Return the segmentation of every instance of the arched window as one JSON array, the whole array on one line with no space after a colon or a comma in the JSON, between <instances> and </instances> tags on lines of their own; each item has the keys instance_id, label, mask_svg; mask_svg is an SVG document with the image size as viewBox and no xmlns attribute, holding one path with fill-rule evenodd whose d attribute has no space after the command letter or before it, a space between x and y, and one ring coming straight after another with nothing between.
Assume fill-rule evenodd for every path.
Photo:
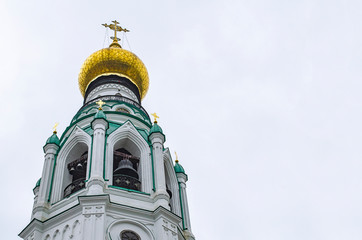
<instances>
[{"instance_id":1,"label":"arched window","mask_svg":"<svg viewBox=\"0 0 362 240\"><path fill-rule=\"evenodd\" d=\"M136 190L140 191L141 187L141 183L139 180L138 168L139 164L139 157L134 156L124 148L120 148L115 150L113 156L113 185L124 188Z\"/></svg>"},{"instance_id":2,"label":"arched window","mask_svg":"<svg viewBox=\"0 0 362 240\"><path fill-rule=\"evenodd\" d=\"M80 190L81 189L85 188L85 184L86 176L87 165L88 151L85 151L79 158L74 160L67 165L67 168L69 173L72 177L72 181L64 190L64 197L67 197L73 193Z\"/></svg>"},{"instance_id":3,"label":"arched window","mask_svg":"<svg viewBox=\"0 0 362 240\"><path fill-rule=\"evenodd\" d=\"M120 107L115 110L119 112L129 113L131 112L127 109L123 107Z\"/></svg>"},{"instance_id":4,"label":"arched window","mask_svg":"<svg viewBox=\"0 0 362 240\"><path fill-rule=\"evenodd\" d=\"M133 231L125 230L127 231L123 231L121 234L121 240L141 240L139 236L135 233Z\"/></svg>"}]
</instances>

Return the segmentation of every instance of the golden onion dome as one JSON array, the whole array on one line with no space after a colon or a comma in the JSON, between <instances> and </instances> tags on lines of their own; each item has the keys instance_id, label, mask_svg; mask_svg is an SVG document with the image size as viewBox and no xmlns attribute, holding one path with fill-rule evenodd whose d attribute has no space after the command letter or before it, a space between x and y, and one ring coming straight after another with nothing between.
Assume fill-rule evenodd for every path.
<instances>
[{"instance_id":1,"label":"golden onion dome","mask_svg":"<svg viewBox=\"0 0 362 240\"><path fill-rule=\"evenodd\" d=\"M84 98L88 85L93 81L100 76L112 75L116 75L128 78L138 88L141 99L143 99L146 94L148 90L149 84L149 79L147 69L143 63L136 55L131 52L121 48L119 44L111 44L109 48L105 48L98 51L90 55L84 62L80 72L78 80L81 93Z\"/></svg>"}]
</instances>

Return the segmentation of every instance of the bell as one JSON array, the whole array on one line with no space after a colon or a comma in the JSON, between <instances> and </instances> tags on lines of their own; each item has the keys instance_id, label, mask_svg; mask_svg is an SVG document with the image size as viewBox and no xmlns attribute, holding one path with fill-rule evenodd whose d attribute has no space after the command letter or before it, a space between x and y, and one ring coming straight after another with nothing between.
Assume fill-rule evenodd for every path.
<instances>
[{"instance_id":1,"label":"bell","mask_svg":"<svg viewBox=\"0 0 362 240\"><path fill-rule=\"evenodd\" d=\"M76 167L76 170L79 171L83 170L83 165L80 163L78 163Z\"/></svg>"},{"instance_id":2,"label":"bell","mask_svg":"<svg viewBox=\"0 0 362 240\"><path fill-rule=\"evenodd\" d=\"M125 158L119 162L118 167L114 172L114 174L120 174L132 177L138 179L139 179L139 177L137 171L133 168L133 164L132 163L129 159Z\"/></svg>"},{"instance_id":3,"label":"bell","mask_svg":"<svg viewBox=\"0 0 362 240\"><path fill-rule=\"evenodd\" d=\"M71 167L69 171L70 174L73 175L75 171L74 167Z\"/></svg>"}]
</instances>

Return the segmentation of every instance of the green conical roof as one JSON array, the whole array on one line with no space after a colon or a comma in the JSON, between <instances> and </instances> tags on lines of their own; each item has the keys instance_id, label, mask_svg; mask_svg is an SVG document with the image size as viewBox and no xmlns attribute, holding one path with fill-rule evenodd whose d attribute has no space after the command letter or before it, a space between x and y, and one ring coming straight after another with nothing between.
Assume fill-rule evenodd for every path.
<instances>
[{"instance_id":1,"label":"green conical roof","mask_svg":"<svg viewBox=\"0 0 362 240\"><path fill-rule=\"evenodd\" d=\"M154 122L154 123L150 130L149 134L150 136L153 132L154 133L158 132L163 134L163 130L162 129L157 123L158 122Z\"/></svg>"},{"instance_id":2,"label":"green conical roof","mask_svg":"<svg viewBox=\"0 0 362 240\"><path fill-rule=\"evenodd\" d=\"M56 136L56 131L54 131L52 136L51 136L47 139L46 144L55 144L59 146L60 142L60 141L57 135Z\"/></svg>"},{"instance_id":3,"label":"green conical roof","mask_svg":"<svg viewBox=\"0 0 362 240\"><path fill-rule=\"evenodd\" d=\"M184 169L178 162L177 160L176 163L174 167L175 172L178 173L182 173L186 174Z\"/></svg>"},{"instance_id":4,"label":"green conical roof","mask_svg":"<svg viewBox=\"0 0 362 240\"><path fill-rule=\"evenodd\" d=\"M105 114L102 109L99 109L94 118L95 119L105 119L106 121L107 118Z\"/></svg>"},{"instance_id":5,"label":"green conical roof","mask_svg":"<svg viewBox=\"0 0 362 240\"><path fill-rule=\"evenodd\" d=\"M36 183L35 187L33 188L39 187L41 182L41 177Z\"/></svg>"}]
</instances>

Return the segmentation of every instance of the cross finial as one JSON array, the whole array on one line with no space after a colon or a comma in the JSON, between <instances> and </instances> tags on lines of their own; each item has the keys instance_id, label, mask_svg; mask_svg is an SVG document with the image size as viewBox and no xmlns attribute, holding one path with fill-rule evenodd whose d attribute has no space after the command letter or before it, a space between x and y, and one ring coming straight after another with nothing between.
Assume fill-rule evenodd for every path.
<instances>
[{"instance_id":1,"label":"cross finial","mask_svg":"<svg viewBox=\"0 0 362 240\"><path fill-rule=\"evenodd\" d=\"M111 38L113 41L110 47L121 47L118 42L121 39L117 38L117 31L121 32L121 31L125 32L129 32L129 30L125 28L120 27L122 26L118 26L116 25L120 23L115 20L111 22L114 24L102 24L104 27L109 28L112 30L114 30L114 37L111 37Z\"/></svg>"},{"instance_id":2,"label":"cross finial","mask_svg":"<svg viewBox=\"0 0 362 240\"><path fill-rule=\"evenodd\" d=\"M100 100L97 102L95 103L100 107L97 109L102 110L102 106L106 103L101 100Z\"/></svg>"},{"instance_id":3,"label":"cross finial","mask_svg":"<svg viewBox=\"0 0 362 240\"><path fill-rule=\"evenodd\" d=\"M56 129L59 124L60 123L55 123L54 127L53 128L53 133L56 134L57 134L57 130Z\"/></svg>"},{"instance_id":4,"label":"cross finial","mask_svg":"<svg viewBox=\"0 0 362 240\"><path fill-rule=\"evenodd\" d=\"M176 154L176 150L175 152L176 159L175 162L178 163L179 162L177 152Z\"/></svg>"},{"instance_id":5,"label":"cross finial","mask_svg":"<svg viewBox=\"0 0 362 240\"><path fill-rule=\"evenodd\" d=\"M152 114L151 114L154 118L154 123L157 123L157 119L160 117L156 115L158 114L154 113Z\"/></svg>"}]
</instances>

